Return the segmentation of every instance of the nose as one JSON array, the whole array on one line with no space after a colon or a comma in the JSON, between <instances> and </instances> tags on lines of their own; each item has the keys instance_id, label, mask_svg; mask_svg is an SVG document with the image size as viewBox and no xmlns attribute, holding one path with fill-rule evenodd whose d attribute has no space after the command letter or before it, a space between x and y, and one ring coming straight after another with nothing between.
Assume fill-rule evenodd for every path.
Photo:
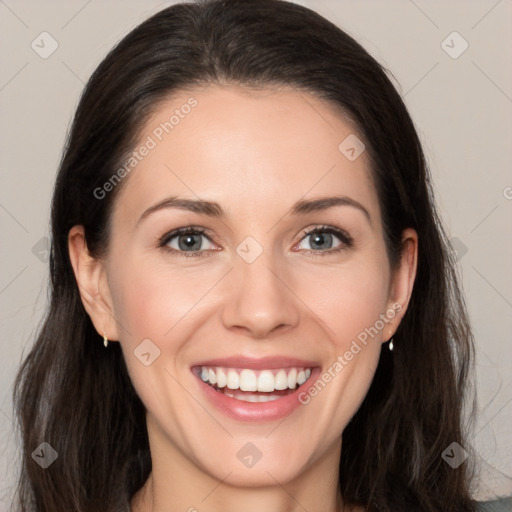
<instances>
[{"instance_id":1,"label":"nose","mask_svg":"<svg viewBox=\"0 0 512 512\"><path fill-rule=\"evenodd\" d=\"M276 266L271 256L264 251L256 261L248 263L241 258L236 259L234 270L230 273L230 280L227 285L228 291L227 299L224 304L221 315L223 324L227 329L237 331L257 339L264 339L278 332L284 332L294 327L298 324L300 316L300 301L293 289L289 272L285 272L284 265Z\"/></svg>"}]
</instances>

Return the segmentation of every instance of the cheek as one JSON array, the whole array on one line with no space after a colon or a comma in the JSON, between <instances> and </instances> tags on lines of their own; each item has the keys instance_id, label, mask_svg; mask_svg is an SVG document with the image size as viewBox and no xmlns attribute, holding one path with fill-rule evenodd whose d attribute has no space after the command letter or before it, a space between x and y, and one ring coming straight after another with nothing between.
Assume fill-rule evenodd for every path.
<instances>
[{"instance_id":1,"label":"cheek","mask_svg":"<svg viewBox=\"0 0 512 512\"><path fill-rule=\"evenodd\" d=\"M343 267L333 268L315 273L315 286L311 286L307 291L309 300L308 304L325 326L326 339L320 346L325 356L322 374L300 398L307 407L309 403L314 410L315 421L324 426L320 431L325 433L318 440L318 444L328 446L343 430L362 403L372 382L380 357L382 333L382 315L386 310L388 296L389 276L386 264L379 261L379 257L366 260L359 260Z\"/></svg>"},{"instance_id":2,"label":"cheek","mask_svg":"<svg viewBox=\"0 0 512 512\"><path fill-rule=\"evenodd\" d=\"M379 258L355 259L346 265L320 267L308 273L308 279L303 282L301 286L302 291L301 296L307 297L307 305L322 321L330 338L341 349L354 338L377 323L380 317L381 313L385 312L388 299L389 275L387 264Z\"/></svg>"},{"instance_id":3,"label":"cheek","mask_svg":"<svg viewBox=\"0 0 512 512\"><path fill-rule=\"evenodd\" d=\"M193 318L194 312L194 307L217 279L215 275L206 276L204 271L184 270L177 265L162 264L162 262L148 259L138 258L131 262L126 259L114 269L112 282L114 307L116 318L122 326L121 332L125 335L122 342L139 343L144 337L161 341L167 339L175 325L184 318Z\"/></svg>"},{"instance_id":4,"label":"cheek","mask_svg":"<svg viewBox=\"0 0 512 512\"><path fill-rule=\"evenodd\" d=\"M111 279L112 296L116 320L121 327L120 331L122 348L131 380L147 409L151 411L169 411L176 415L190 406L187 395L182 393L172 393L172 401L169 392L178 376L175 364L188 338L188 331L184 333L189 321L194 322L194 306L212 285L204 280L204 276L193 276L167 264L163 267L162 263L148 257L130 257L125 254L125 258L112 268ZM149 352L149 364L145 365L141 354Z\"/></svg>"}]
</instances>

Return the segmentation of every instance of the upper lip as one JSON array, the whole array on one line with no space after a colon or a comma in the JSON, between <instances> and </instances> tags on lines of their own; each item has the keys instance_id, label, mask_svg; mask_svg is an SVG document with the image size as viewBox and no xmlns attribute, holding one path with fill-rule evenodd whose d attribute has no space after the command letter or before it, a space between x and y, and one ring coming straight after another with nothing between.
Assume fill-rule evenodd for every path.
<instances>
[{"instance_id":1,"label":"upper lip","mask_svg":"<svg viewBox=\"0 0 512 512\"><path fill-rule=\"evenodd\" d=\"M258 370L270 369L293 368L291 367L302 368L315 368L319 363L309 360L301 359L284 356L271 356L260 358L253 358L242 356L231 356L231 357L211 359L198 362L192 365L194 367L204 366L211 367L219 367L238 368Z\"/></svg>"}]
</instances>

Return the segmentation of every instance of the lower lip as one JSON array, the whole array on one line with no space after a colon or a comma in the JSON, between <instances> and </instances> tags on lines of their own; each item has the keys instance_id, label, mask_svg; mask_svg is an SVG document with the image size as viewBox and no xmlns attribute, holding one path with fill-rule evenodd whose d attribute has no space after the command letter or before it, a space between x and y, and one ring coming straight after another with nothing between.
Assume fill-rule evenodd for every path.
<instances>
[{"instance_id":1,"label":"lower lip","mask_svg":"<svg viewBox=\"0 0 512 512\"><path fill-rule=\"evenodd\" d=\"M221 392L217 391L212 387L204 382L200 377L194 374L199 383L199 385L207 399L216 407L229 417L238 420L256 422L267 422L281 419L289 415L296 409L302 405L298 398L299 394L309 388L312 382L316 381L321 369L318 367L313 369L310 378L293 392L281 398L266 402L247 402L230 397Z\"/></svg>"}]
</instances>

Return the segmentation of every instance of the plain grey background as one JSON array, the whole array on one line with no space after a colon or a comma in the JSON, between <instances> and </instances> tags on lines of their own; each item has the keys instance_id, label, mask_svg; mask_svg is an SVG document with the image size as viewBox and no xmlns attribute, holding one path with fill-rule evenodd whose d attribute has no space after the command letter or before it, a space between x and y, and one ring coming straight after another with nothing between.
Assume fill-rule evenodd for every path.
<instances>
[{"instance_id":1,"label":"plain grey background","mask_svg":"<svg viewBox=\"0 0 512 512\"><path fill-rule=\"evenodd\" d=\"M305 0L296 2L316 10L353 36L392 72L419 131L431 167L438 206L458 257L465 293L477 345L477 381L479 412L472 444L477 451L481 478L475 493L480 499L512 494L512 347L511 343L512 321L512 114L512 0L458 1L395 0L391 1ZM0 194L1 251L0 296L1 303L0 414L0 508L8 509L18 468L19 448L15 437L11 396L13 379L23 356L29 349L46 304L48 216L52 189L67 130L86 80L113 45L137 24L160 9L175 2L78 0L68 1L30 1L0 0L0 164L2 168Z\"/></svg>"}]
</instances>

